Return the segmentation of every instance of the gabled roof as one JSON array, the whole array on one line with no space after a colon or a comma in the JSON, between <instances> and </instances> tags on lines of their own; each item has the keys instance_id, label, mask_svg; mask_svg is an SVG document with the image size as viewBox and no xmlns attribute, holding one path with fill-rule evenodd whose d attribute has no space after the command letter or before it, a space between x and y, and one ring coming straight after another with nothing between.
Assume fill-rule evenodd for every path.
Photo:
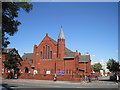
<instances>
[{"instance_id":1,"label":"gabled roof","mask_svg":"<svg viewBox=\"0 0 120 90\"><path fill-rule=\"evenodd\" d=\"M2 54L13 54L17 55L20 59L21 61L22 59L20 55L19 56L18 50L17 50L14 48L5 48L2 50Z\"/></svg>"}]
</instances>

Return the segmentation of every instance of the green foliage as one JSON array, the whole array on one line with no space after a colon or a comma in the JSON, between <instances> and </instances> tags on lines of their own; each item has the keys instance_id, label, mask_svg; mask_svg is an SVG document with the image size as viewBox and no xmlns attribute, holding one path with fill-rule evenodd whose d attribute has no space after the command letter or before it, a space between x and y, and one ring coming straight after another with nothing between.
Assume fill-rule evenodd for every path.
<instances>
[{"instance_id":1,"label":"green foliage","mask_svg":"<svg viewBox=\"0 0 120 90\"><path fill-rule=\"evenodd\" d=\"M5 46L6 48L8 44L9 44L11 43L7 40L9 39L8 36L13 36L18 30L18 26L22 23L20 22L16 19L18 16L18 14L20 10L21 9L26 10L24 11L29 12L32 8L32 4L30 4L26 2L2 2L2 45L3 49Z\"/></svg>"},{"instance_id":2,"label":"green foliage","mask_svg":"<svg viewBox=\"0 0 120 90\"><path fill-rule=\"evenodd\" d=\"M19 62L18 55L12 54L8 54L5 61L3 61L4 65L5 68L10 70L13 69L14 69L14 70L18 68L18 65L20 61Z\"/></svg>"},{"instance_id":3,"label":"green foliage","mask_svg":"<svg viewBox=\"0 0 120 90\"><path fill-rule=\"evenodd\" d=\"M99 63L92 65L93 70L96 72L100 72L101 68L102 70L102 65Z\"/></svg>"},{"instance_id":4,"label":"green foliage","mask_svg":"<svg viewBox=\"0 0 120 90\"><path fill-rule=\"evenodd\" d=\"M117 62L113 59L109 59L109 61L107 63L107 67L111 72L115 72L119 70L119 63Z\"/></svg>"}]
</instances>

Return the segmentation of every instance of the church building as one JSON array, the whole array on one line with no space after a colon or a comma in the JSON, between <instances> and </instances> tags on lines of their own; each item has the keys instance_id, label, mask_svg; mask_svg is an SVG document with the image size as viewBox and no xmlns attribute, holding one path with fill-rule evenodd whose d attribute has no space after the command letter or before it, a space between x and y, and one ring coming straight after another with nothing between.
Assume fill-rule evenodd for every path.
<instances>
[{"instance_id":1,"label":"church building","mask_svg":"<svg viewBox=\"0 0 120 90\"><path fill-rule=\"evenodd\" d=\"M53 39L47 34L46 35L40 43L39 45L34 45L33 53L24 53L24 54L21 59L19 67L20 68L19 73L20 73L18 77L18 78L25 79L32 79L49 80L53 80L53 79L55 76L57 80L66 81L77 81L84 80L84 77L87 76L91 76L92 71L90 55L88 54L84 55L80 55L82 54L76 50L77 51L72 51L65 46L65 39L64 34L62 29L61 27L60 32L58 38L58 40L56 41ZM15 51L17 51L14 49L10 49L9 51L11 52L10 50Z\"/></svg>"},{"instance_id":2,"label":"church building","mask_svg":"<svg viewBox=\"0 0 120 90\"><path fill-rule=\"evenodd\" d=\"M44 79L53 79L53 76L56 75L57 75L58 78L56 79L61 80L74 80L81 77L81 80L86 74L86 76L91 75L92 68L91 67L91 62L90 55L81 55L77 50L74 52L69 49L65 46L65 39L64 34L62 29L61 27L60 32L58 38L58 40L56 41L50 37L49 37L47 33L46 35L40 43L39 45L34 45L34 49L33 53L25 53L22 58L23 58L23 61L29 60L27 61L31 62L31 67L30 65L26 65L29 66L28 70L32 70L29 72L33 72L33 74L37 75L41 75L42 78L44 75ZM23 68L23 72L25 71ZM38 78L40 78L39 76Z\"/></svg>"}]
</instances>

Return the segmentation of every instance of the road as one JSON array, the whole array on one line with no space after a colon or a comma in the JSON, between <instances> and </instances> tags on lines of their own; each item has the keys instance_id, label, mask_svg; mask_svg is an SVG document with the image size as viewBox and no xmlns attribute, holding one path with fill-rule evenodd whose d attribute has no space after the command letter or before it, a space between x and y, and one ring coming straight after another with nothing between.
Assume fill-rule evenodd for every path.
<instances>
[{"instance_id":1,"label":"road","mask_svg":"<svg viewBox=\"0 0 120 90\"><path fill-rule=\"evenodd\" d=\"M118 84L118 83L110 81L109 82L109 78L107 77L101 77L99 81L95 80L91 82L83 82L67 81L53 81L43 80L39 80L23 79L14 79L10 80L6 79L2 79L2 84L7 86L16 90L21 90L28 89L26 90L30 89L33 90L43 88L81 88L86 89L87 87L87 90L88 90L88 88L92 90L93 89L97 90L96 89L96 88L99 89L104 88L108 90L108 89L115 90L113 89L117 90L119 85Z\"/></svg>"}]
</instances>

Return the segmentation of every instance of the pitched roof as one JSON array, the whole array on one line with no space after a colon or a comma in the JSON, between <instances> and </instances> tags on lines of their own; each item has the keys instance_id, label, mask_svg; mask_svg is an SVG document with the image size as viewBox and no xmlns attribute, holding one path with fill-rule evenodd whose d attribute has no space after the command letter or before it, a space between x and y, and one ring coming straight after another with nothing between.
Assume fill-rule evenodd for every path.
<instances>
[{"instance_id":1,"label":"pitched roof","mask_svg":"<svg viewBox=\"0 0 120 90\"><path fill-rule=\"evenodd\" d=\"M76 52L74 52L69 49L65 47L65 56L63 57L74 57L75 53ZM54 39L50 38L54 44L55 45L57 45L57 43Z\"/></svg>"},{"instance_id":2,"label":"pitched roof","mask_svg":"<svg viewBox=\"0 0 120 90\"><path fill-rule=\"evenodd\" d=\"M65 52L74 52L69 49L65 47Z\"/></svg>"},{"instance_id":3,"label":"pitched roof","mask_svg":"<svg viewBox=\"0 0 120 90\"><path fill-rule=\"evenodd\" d=\"M54 39L50 38L55 46L56 44L57 46L57 43Z\"/></svg>"},{"instance_id":4,"label":"pitched roof","mask_svg":"<svg viewBox=\"0 0 120 90\"><path fill-rule=\"evenodd\" d=\"M30 65L32 65L33 61L33 53L24 53L24 55L22 57L23 61L24 60L27 58Z\"/></svg>"},{"instance_id":5,"label":"pitched roof","mask_svg":"<svg viewBox=\"0 0 120 90\"><path fill-rule=\"evenodd\" d=\"M2 54L16 54L20 59L21 61L22 59L20 55L19 56L18 50L17 50L14 48L5 48L2 50Z\"/></svg>"},{"instance_id":6,"label":"pitched roof","mask_svg":"<svg viewBox=\"0 0 120 90\"><path fill-rule=\"evenodd\" d=\"M79 61L80 62L88 62L89 58L89 56L87 55L81 55Z\"/></svg>"},{"instance_id":7,"label":"pitched roof","mask_svg":"<svg viewBox=\"0 0 120 90\"><path fill-rule=\"evenodd\" d=\"M33 53L24 53L24 55L22 57L23 60L27 59L26 58L30 60L33 60Z\"/></svg>"},{"instance_id":8,"label":"pitched roof","mask_svg":"<svg viewBox=\"0 0 120 90\"><path fill-rule=\"evenodd\" d=\"M65 57L74 57L75 53L76 52L65 52L64 58Z\"/></svg>"}]
</instances>

